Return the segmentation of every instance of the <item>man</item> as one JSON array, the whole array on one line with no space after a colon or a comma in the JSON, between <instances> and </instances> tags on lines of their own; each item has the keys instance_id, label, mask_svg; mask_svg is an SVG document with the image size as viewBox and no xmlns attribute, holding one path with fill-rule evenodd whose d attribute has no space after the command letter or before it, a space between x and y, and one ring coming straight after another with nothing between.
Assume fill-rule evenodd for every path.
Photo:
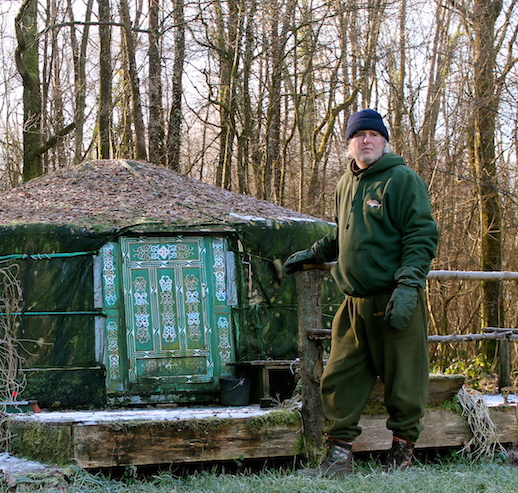
<instances>
[{"instance_id":1,"label":"man","mask_svg":"<svg viewBox=\"0 0 518 493\"><path fill-rule=\"evenodd\" d=\"M352 449L354 440L361 432L358 422L378 376L384 382L386 407L389 415L387 426L393 433L393 441L385 471L411 466L414 446L422 429L420 421L423 416L428 391L429 371L426 308L423 290L438 239L437 227L432 217L427 187L417 173L407 167L403 158L388 150L389 134L380 114L370 108L352 114L348 122L345 136L352 161L337 185L335 195L335 216L337 225L332 233L313 244L310 249L294 253L285 261L284 270L289 274L301 269L305 263L320 263L337 260L331 272L345 298L333 320L331 350L322 378L321 385L324 412L329 424L325 429L329 450L328 456L316 471L326 476L344 475L352 472Z\"/></svg>"}]
</instances>

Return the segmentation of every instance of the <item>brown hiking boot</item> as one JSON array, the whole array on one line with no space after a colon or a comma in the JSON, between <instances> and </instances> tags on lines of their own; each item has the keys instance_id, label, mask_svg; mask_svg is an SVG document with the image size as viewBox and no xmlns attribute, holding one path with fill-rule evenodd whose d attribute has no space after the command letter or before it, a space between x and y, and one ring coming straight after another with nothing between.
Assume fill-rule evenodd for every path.
<instances>
[{"instance_id":1,"label":"brown hiking boot","mask_svg":"<svg viewBox=\"0 0 518 493\"><path fill-rule=\"evenodd\" d=\"M415 443L405 441L406 440L395 437L393 439L392 446L388 454L387 461L384 468L384 473L396 472L394 471L405 469L409 467L413 464L413 454Z\"/></svg>"},{"instance_id":2,"label":"brown hiking boot","mask_svg":"<svg viewBox=\"0 0 518 493\"><path fill-rule=\"evenodd\" d=\"M326 458L318 467L311 469L307 469L303 471L304 475L313 476L320 476L330 478L335 478L351 474L353 469L352 454L352 443L336 439L328 439L328 444L329 450Z\"/></svg>"}]
</instances>

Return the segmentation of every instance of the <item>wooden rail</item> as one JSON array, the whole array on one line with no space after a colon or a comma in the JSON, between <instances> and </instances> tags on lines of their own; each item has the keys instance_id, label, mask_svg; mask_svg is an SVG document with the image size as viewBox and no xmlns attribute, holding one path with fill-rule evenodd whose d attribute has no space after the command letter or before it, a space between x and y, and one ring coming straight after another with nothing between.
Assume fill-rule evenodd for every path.
<instances>
[{"instance_id":1,"label":"wooden rail","mask_svg":"<svg viewBox=\"0 0 518 493\"><path fill-rule=\"evenodd\" d=\"M484 333L462 334L438 335L432 335L428 336L428 341L435 343L465 342L487 340L497 340L518 341L518 331L515 329L492 329L488 331L488 328L483 328ZM307 329L307 337L311 340L316 340L331 339L331 329Z\"/></svg>"},{"instance_id":2,"label":"wooden rail","mask_svg":"<svg viewBox=\"0 0 518 493\"><path fill-rule=\"evenodd\" d=\"M518 272L506 271L462 271L440 270L431 270L427 275L427 279L432 280L512 280L518 281ZM331 269L335 264L335 262L329 262L322 264L304 264L304 270L315 270L326 271Z\"/></svg>"}]
</instances>

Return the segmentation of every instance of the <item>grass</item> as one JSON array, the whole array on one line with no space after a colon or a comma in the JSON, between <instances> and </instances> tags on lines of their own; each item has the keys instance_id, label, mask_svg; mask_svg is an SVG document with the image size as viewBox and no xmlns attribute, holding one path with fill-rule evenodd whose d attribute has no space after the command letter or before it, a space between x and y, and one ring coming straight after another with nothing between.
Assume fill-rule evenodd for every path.
<instances>
[{"instance_id":1,"label":"grass","mask_svg":"<svg viewBox=\"0 0 518 493\"><path fill-rule=\"evenodd\" d=\"M32 492L109 493L334 493L342 492L353 493L462 493L501 492L509 493L518 492L518 467L502 460L471 462L466 458L455 457L435 461L425 464L419 463L409 470L387 475L382 475L382 466L374 460L357 461L354 475L341 479L307 478L298 470L282 470L278 469L256 471L244 470L232 473L220 470L204 471L180 475L171 470L150 472L143 476L134 468L127 468L118 479L101 474L92 474L80 469L71 470L67 478L57 477L38 480L34 478L19 478L14 489L9 489L5 479L0 481L0 491Z\"/></svg>"}]
</instances>

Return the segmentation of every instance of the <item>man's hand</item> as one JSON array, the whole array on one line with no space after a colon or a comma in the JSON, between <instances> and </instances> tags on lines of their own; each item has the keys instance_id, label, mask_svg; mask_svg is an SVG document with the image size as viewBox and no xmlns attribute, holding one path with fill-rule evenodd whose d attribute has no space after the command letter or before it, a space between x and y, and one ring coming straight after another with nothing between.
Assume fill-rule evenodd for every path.
<instances>
[{"instance_id":1,"label":"man's hand","mask_svg":"<svg viewBox=\"0 0 518 493\"><path fill-rule=\"evenodd\" d=\"M314 252L310 249L298 251L289 256L283 265L283 269L284 273L288 274L292 274L297 271L302 270L304 264L318 263L315 257Z\"/></svg>"},{"instance_id":2,"label":"man's hand","mask_svg":"<svg viewBox=\"0 0 518 493\"><path fill-rule=\"evenodd\" d=\"M399 284L394 290L385 310L385 320L389 322L390 326L395 329L403 330L407 327L412 316L417 306L418 290L416 287L408 286L404 284Z\"/></svg>"}]
</instances>

